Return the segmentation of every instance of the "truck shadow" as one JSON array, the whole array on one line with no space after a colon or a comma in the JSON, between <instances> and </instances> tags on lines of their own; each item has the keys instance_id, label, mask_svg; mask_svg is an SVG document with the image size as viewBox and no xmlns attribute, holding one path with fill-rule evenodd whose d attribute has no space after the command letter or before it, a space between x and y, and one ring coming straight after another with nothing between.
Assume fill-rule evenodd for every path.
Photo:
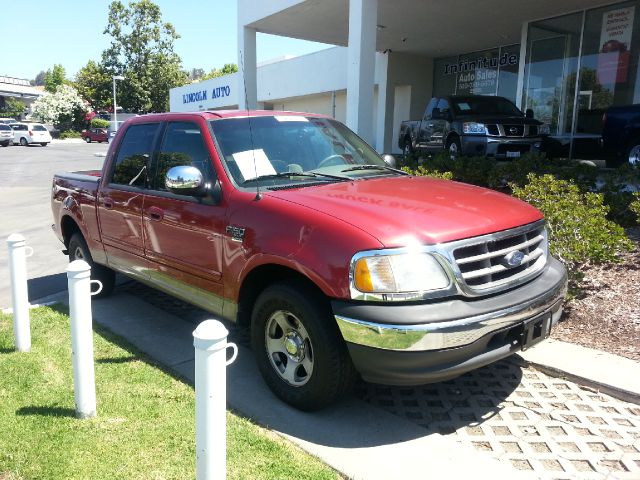
<instances>
[{"instance_id":1,"label":"truck shadow","mask_svg":"<svg viewBox=\"0 0 640 480\"><path fill-rule=\"evenodd\" d=\"M414 387L390 387L359 381L354 389L354 393L336 404L317 412L308 413L297 410L275 398L260 376L251 351L248 331L233 324L225 324L230 333L228 340L241 346L238 358L227 372L227 402L232 409L266 427L309 442L330 447L356 448L386 445L413 440L435 434L449 434L461 429L473 429L486 420L497 416L521 383L523 371L513 360L504 360L449 381ZM136 282L130 282L118 288L136 297L180 318L194 326L211 317L210 313Z\"/></svg>"}]
</instances>

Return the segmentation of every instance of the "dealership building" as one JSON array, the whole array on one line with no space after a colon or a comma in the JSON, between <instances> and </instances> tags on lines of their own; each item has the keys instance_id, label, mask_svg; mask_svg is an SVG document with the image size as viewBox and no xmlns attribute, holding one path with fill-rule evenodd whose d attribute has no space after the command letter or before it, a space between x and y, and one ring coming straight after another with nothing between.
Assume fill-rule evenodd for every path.
<instances>
[{"instance_id":1,"label":"dealership building","mask_svg":"<svg viewBox=\"0 0 640 480\"><path fill-rule=\"evenodd\" d=\"M640 1L609 3L598 0L538 0L531 2L489 0L482 2L444 2L410 0L238 0L238 73L173 89L170 96L171 111L194 111L225 108L257 108L301 111L328 114L346 123L381 152L399 152L397 138L402 120L421 118L430 97L452 94L500 95L513 100L522 110L532 109L536 118L550 125L551 134L573 158L589 158L596 154L603 114L608 107L640 103ZM280 59L256 64L256 36L259 32L337 45L333 48L298 57Z\"/></svg>"}]
</instances>

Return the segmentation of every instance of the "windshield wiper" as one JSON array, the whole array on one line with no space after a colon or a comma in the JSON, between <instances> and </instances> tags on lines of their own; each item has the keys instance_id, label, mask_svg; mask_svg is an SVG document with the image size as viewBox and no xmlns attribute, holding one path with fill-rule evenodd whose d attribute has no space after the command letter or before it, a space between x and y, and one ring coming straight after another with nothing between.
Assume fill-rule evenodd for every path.
<instances>
[{"instance_id":1,"label":"windshield wiper","mask_svg":"<svg viewBox=\"0 0 640 480\"><path fill-rule=\"evenodd\" d=\"M334 179L343 181L346 180L351 180L347 177L327 174L312 172L278 172L280 173L262 175L249 179L245 180L245 184L252 181L261 180L275 179L280 178L289 178L298 177L313 178L322 177Z\"/></svg>"},{"instance_id":2,"label":"windshield wiper","mask_svg":"<svg viewBox=\"0 0 640 480\"><path fill-rule=\"evenodd\" d=\"M390 171L404 175L408 175L407 173L401 170L391 167L384 165L363 164L361 165L355 165L345 169L341 170L341 173L353 171L364 170L383 170Z\"/></svg>"}]
</instances>

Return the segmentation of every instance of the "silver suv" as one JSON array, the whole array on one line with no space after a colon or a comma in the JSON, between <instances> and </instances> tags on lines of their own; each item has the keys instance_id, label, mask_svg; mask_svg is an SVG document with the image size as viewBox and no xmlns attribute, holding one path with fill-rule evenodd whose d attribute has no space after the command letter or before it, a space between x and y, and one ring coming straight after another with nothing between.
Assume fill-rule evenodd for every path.
<instances>
[{"instance_id":1,"label":"silver suv","mask_svg":"<svg viewBox=\"0 0 640 480\"><path fill-rule=\"evenodd\" d=\"M6 147L10 145L13 141L14 136L14 132L10 126L6 124L0 123L0 145Z\"/></svg>"}]
</instances>

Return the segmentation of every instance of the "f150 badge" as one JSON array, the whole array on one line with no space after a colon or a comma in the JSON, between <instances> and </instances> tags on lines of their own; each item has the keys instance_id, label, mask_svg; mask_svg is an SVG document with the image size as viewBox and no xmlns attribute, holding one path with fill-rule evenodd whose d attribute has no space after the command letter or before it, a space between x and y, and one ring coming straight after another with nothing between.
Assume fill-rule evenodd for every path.
<instances>
[{"instance_id":1,"label":"f150 badge","mask_svg":"<svg viewBox=\"0 0 640 480\"><path fill-rule=\"evenodd\" d=\"M517 250L511 252L504 256L503 260L507 267L513 268L521 265L524 259L525 255L522 251Z\"/></svg>"},{"instance_id":2,"label":"f150 badge","mask_svg":"<svg viewBox=\"0 0 640 480\"><path fill-rule=\"evenodd\" d=\"M242 242L244 238L245 234L245 228L233 226L230 225L226 227L226 232L231 235L231 238L233 241Z\"/></svg>"}]
</instances>

